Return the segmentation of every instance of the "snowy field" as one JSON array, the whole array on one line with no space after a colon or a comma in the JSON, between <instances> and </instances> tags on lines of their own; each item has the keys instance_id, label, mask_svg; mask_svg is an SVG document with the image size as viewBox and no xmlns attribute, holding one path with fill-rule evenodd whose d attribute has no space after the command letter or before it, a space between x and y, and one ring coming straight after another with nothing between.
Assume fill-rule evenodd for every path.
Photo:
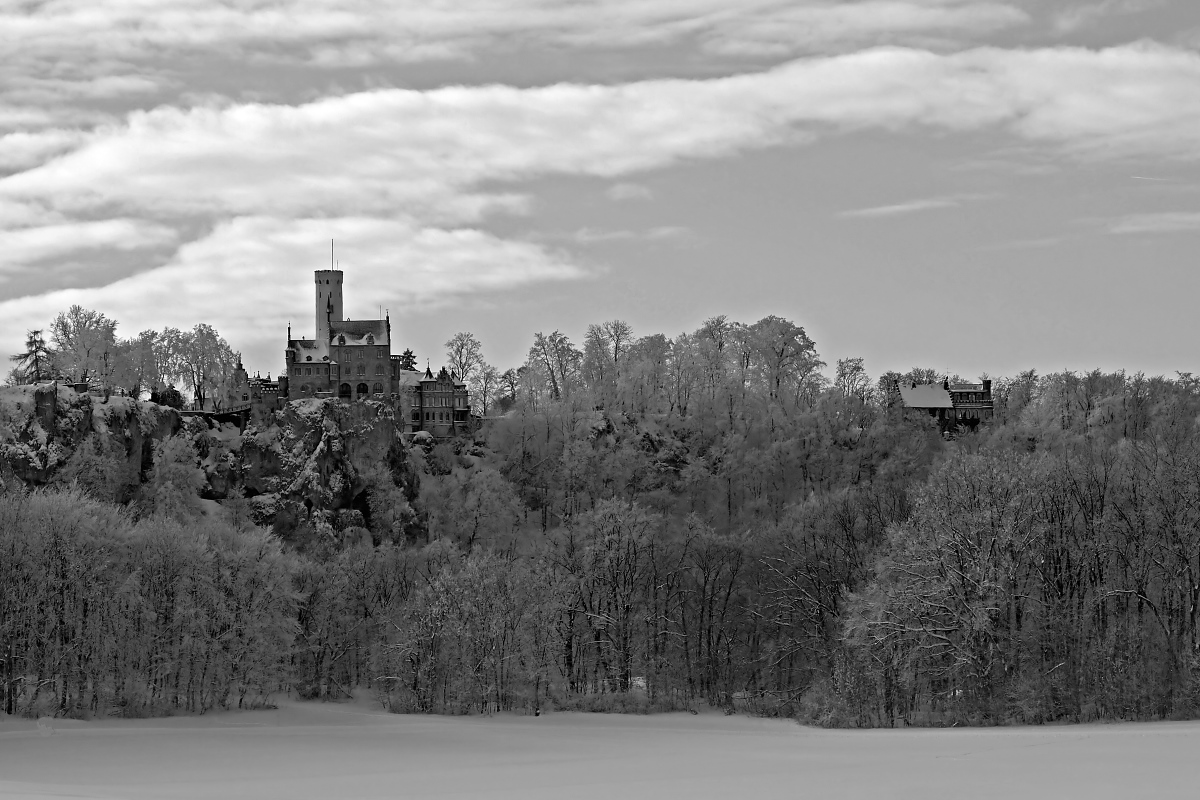
<instances>
[{"instance_id":1,"label":"snowy field","mask_svg":"<svg viewBox=\"0 0 1200 800\"><path fill-rule=\"evenodd\" d=\"M714 714L631 717L557 713L538 717L453 718L386 715L366 705L288 703L277 710L154 720L84 722L0 720L0 798L238 798L302 800L309 798L602 798L609 800L656 798L1200 798L1200 722L1036 728L868 731L828 731L802 728L790 722Z\"/></svg>"}]
</instances>

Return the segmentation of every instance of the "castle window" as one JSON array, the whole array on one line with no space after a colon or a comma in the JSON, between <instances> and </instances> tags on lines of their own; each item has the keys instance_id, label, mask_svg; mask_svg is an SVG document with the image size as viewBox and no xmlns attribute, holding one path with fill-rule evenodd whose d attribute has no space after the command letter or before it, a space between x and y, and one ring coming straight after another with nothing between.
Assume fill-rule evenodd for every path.
<instances>
[{"instance_id":1,"label":"castle window","mask_svg":"<svg viewBox=\"0 0 1200 800\"><path fill-rule=\"evenodd\" d=\"M382 364L377 364L375 372L376 375L384 375L384 369Z\"/></svg>"},{"instance_id":2,"label":"castle window","mask_svg":"<svg viewBox=\"0 0 1200 800\"><path fill-rule=\"evenodd\" d=\"M361 364L357 366L357 374L360 375L364 375L365 373L365 369L364 365Z\"/></svg>"},{"instance_id":3,"label":"castle window","mask_svg":"<svg viewBox=\"0 0 1200 800\"><path fill-rule=\"evenodd\" d=\"M312 375L312 369L310 368L306 368L305 371L305 375Z\"/></svg>"},{"instance_id":4,"label":"castle window","mask_svg":"<svg viewBox=\"0 0 1200 800\"><path fill-rule=\"evenodd\" d=\"M306 361L312 361L312 357L311 356L307 356L306 359Z\"/></svg>"},{"instance_id":5,"label":"castle window","mask_svg":"<svg viewBox=\"0 0 1200 800\"><path fill-rule=\"evenodd\" d=\"M382 383L376 382L373 386L373 392L378 393L382 393Z\"/></svg>"},{"instance_id":6,"label":"castle window","mask_svg":"<svg viewBox=\"0 0 1200 800\"><path fill-rule=\"evenodd\" d=\"M338 340L338 344L342 346L344 346L346 342L345 336L343 335L339 335Z\"/></svg>"},{"instance_id":7,"label":"castle window","mask_svg":"<svg viewBox=\"0 0 1200 800\"><path fill-rule=\"evenodd\" d=\"M374 344L374 339L373 334L368 334L367 339L367 343L370 344Z\"/></svg>"},{"instance_id":8,"label":"castle window","mask_svg":"<svg viewBox=\"0 0 1200 800\"><path fill-rule=\"evenodd\" d=\"M365 351L363 349L359 349L358 354L358 359L361 360L364 358Z\"/></svg>"},{"instance_id":9,"label":"castle window","mask_svg":"<svg viewBox=\"0 0 1200 800\"><path fill-rule=\"evenodd\" d=\"M297 366L293 368L293 375L299 377L302 373L302 368L298 366Z\"/></svg>"}]
</instances>

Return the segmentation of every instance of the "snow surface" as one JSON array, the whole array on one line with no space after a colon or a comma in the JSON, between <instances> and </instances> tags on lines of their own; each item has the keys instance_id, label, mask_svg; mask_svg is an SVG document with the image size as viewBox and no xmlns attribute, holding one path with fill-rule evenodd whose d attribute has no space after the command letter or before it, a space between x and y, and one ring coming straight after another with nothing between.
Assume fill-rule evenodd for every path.
<instances>
[{"instance_id":1,"label":"snow surface","mask_svg":"<svg viewBox=\"0 0 1200 800\"><path fill-rule=\"evenodd\" d=\"M287 798L521 798L525 800L572 798L722 798L1193 798L1200 797L1200 722L1017 728L863 731L828 731L801 727L792 722L710 714L637 717L558 713L542 715L455 718L389 715L366 704L316 704L284 702L279 709L154 720L43 721L0 719L0 798Z\"/></svg>"}]
</instances>

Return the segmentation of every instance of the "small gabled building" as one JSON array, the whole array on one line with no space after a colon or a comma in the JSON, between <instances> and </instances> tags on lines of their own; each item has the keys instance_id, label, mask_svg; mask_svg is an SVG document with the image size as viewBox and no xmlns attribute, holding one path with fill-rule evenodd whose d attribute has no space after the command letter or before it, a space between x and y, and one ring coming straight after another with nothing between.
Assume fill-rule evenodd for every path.
<instances>
[{"instance_id":1,"label":"small gabled building","mask_svg":"<svg viewBox=\"0 0 1200 800\"><path fill-rule=\"evenodd\" d=\"M993 416L993 403L990 379L977 384L960 383L950 384L947 380L940 383L921 383L898 381L896 387L902 403L906 407L925 411L938 420L940 427L945 430L961 427L973 429Z\"/></svg>"}]
</instances>

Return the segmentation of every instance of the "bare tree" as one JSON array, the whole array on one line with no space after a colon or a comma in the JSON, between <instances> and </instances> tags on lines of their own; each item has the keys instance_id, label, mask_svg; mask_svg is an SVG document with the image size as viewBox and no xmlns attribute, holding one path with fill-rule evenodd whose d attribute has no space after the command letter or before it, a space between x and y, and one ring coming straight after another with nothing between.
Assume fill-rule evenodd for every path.
<instances>
[{"instance_id":1,"label":"bare tree","mask_svg":"<svg viewBox=\"0 0 1200 800\"><path fill-rule=\"evenodd\" d=\"M465 383L469 382L474 374L484 363L481 344L474 335L468 332L459 332L445 343L448 365L458 380Z\"/></svg>"},{"instance_id":2,"label":"bare tree","mask_svg":"<svg viewBox=\"0 0 1200 800\"><path fill-rule=\"evenodd\" d=\"M202 409L210 398L215 407L220 405L222 398L220 390L230 381L236 362L236 357L228 343L209 325L202 323L187 332L171 328L164 329L162 333L162 351L166 355L169 374L179 379L193 394L195 407Z\"/></svg>"},{"instance_id":3,"label":"bare tree","mask_svg":"<svg viewBox=\"0 0 1200 800\"><path fill-rule=\"evenodd\" d=\"M111 373L115 344L115 331L117 322L96 311L73 305L68 311L59 313L51 325L55 365L58 371L80 381L107 380Z\"/></svg>"},{"instance_id":4,"label":"bare tree","mask_svg":"<svg viewBox=\"0 0 1200 800\"><path fill-rule=\"evenodd\" d=\"M487 416L489 410L496 397L501 385L501 378L496 368L489 364L483 363L477 374L472 379L470 386L471 395L476 409L481 416Z\"/></svg>"},{"instance_id":5,"label":"bare tree","mask_svg":"<svg viewBox=\"0 0 1200 800\"><path fill-rule=\"evenodd\" d=\"M529 352L529 362L536 364L545 370L548 380L550 392L553 399L560 399L570 394L574 382L579 372L582 360L582 354L564 334L556 330L549 334L536 333L534 343Z\"/></svg>"}]
</instances>

